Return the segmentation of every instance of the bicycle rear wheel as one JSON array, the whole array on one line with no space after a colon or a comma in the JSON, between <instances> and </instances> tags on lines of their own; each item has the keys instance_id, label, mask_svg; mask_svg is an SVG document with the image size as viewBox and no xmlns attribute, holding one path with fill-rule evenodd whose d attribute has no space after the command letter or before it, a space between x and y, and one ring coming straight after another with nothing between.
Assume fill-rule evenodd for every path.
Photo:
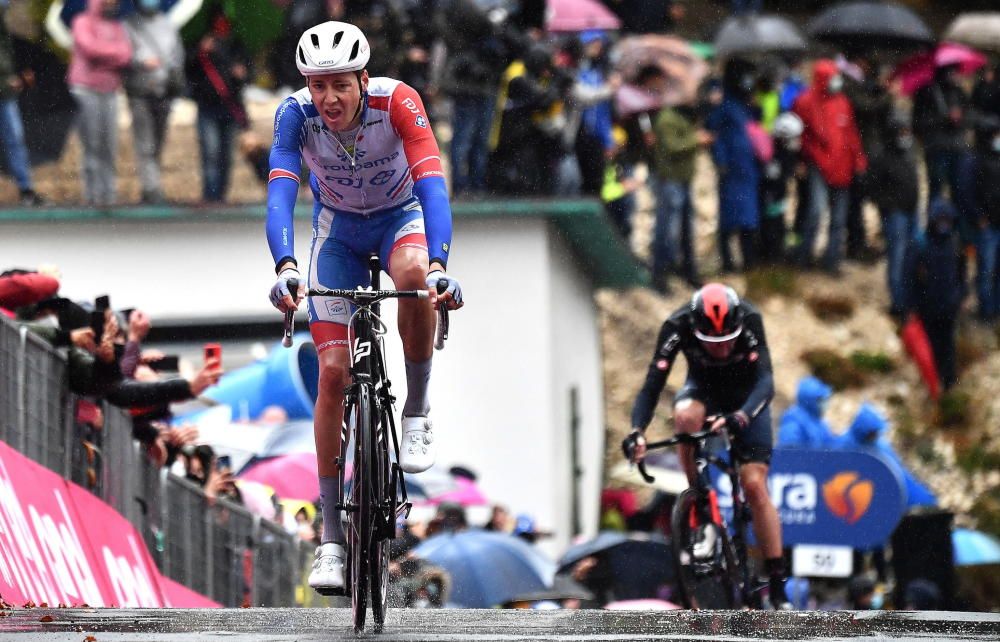
<instances>
[{"instance_id":1,"label":"bicycle rear wheel","mask_svg":"<svg viewBox=\"0 0 1000 642\"><path fill-rule=\"evenodd\" d=\"M378 507L372 517L372 535L369 558L370 588L372 617L375 631L381 632L386 616L389 579L389 539L395 526L395 497L391 496L387 432L389 428L388 418L384 410L380 410L376 415L378 419L374 426L373 443L370 452L370 468L372 472L370 488L373 494L373 504Z\"/></svg>"},{"instance_id":2,"label":"bicycle rear wheel","mask_svg":"<svg viewBox=\"0 0 1000 642\"><path fill-rule=\"evenodd\" d=\"M672 534L672 546L679 591L684 607L702 609L728 609L741 607L739 572L734 549L725 527L704 517L711 512L699 504L707 501L699 498L697 491L689 488L680 495L674 507L671 520Z\"/></svg>"},{"instance_id":3,"label":"bicycle rear wheel","mask_svg":"<svg viewBox=\"0 0 1000 642\"><path fill-rule=\"evenodd\" d=\"M355 632L359 634L364 631L369 583L369 556L372 539L372 471L370 466L372 401L369 386L359 384L352 408L355 428L355 452L351 503L354 510L349 512L350 578L352 601L352 613Z\"/></svg>"}]
</instances>

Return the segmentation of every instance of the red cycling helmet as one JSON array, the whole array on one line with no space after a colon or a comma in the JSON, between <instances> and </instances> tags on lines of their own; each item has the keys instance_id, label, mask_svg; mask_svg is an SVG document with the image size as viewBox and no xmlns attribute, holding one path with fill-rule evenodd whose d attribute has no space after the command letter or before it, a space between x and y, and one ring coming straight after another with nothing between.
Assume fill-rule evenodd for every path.
<instances>
[{"instance_id":1,"label":"red cycling helmet","mask_svg":"<svg viewBox=\"0 0 1000 642\"><path fill-rule=\"evenodd\" d=\"M712 343L719 343L733 340L741 334L743 323L743 312L738 295L731 287L718 283L709 283L697 291L693 296L691 302L691 309L694 322L694 334L701 341Z\"/></svg>"}]
</instances>

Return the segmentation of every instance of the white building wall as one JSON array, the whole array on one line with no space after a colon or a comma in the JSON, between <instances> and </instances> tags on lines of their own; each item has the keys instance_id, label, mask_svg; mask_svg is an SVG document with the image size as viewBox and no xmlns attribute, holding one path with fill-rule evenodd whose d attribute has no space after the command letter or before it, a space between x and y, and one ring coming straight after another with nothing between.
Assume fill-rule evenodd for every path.
<instances>
[{"instance_id":1,"label":"white building wall","mask_svg":"<svg viewBox=\"0 0 1000 642\"><path fill-rule=\"evenodd\" d=\"M513 511L533 514L541 527L557 535L543 547L554 554L562 550L570 537L569 387L578 385L581 417L580 460L585 472L580 498L582 524L589 529L596 522L603 442L603 403L599 336L591 287L562 239L557 239L545 218L458 218L451 267L463 284L467 306L452 316L452 335L444 352L436 354L431 395L441 465L463 464L478 472L483 490ZM277 315L266 298L274 276L260 218L241 220L136 220L0 223L0 265L31 268L42 263L56 263L63 270L62 293L80 301L109 292L114 308L138 307L150 313L154 321L170 319L265 318ZM401 407L406 384L392 304L383 309L391 331L388 337L390 374ZM297 253L305 267L310 236L308 216L299 216L296 228Z\"/></svg>"}]
</instances>

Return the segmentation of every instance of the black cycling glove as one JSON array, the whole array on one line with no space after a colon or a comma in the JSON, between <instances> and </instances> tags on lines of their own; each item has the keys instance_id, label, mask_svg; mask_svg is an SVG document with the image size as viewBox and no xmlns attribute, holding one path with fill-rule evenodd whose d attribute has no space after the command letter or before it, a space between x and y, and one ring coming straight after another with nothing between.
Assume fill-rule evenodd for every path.
<instances>
[{"instance_id":1,"label":"black cycling glove","mask_svg":"<svg viewBox=\"0 0 1000 642\"><path fill-rule=\"evenodd\" d=\"M644 437L642 433L634 429L622 442L622 450L624 455L627 460L631 461L639 439L643 439Z\"/></svg>"},{"instance_id":2,"label":"black cycling glove","mask_svg":"<svg viewBox=\"0 0 1000 642\"><path fill-rule=\"evenodd\" d=\"M731 433L739 432L745 430L749 424L749 419L746 414L741 411L736 411L738 412L728 414L724 417L727 430Z\"/></svg>"}]
</instances>

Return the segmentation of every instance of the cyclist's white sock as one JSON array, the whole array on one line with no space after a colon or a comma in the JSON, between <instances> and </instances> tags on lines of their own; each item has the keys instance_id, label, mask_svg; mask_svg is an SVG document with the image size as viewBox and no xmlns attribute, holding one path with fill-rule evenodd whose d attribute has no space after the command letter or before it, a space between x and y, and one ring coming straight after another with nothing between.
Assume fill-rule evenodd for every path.
<instances>
[{"instance_id":1,"label":"cyclist's white sock","mask_svg":"<svg viewBox=\"0 0 1000 642\"><path fill-rule=\"evenodd\" d=\"M422 362L413 362L405 359L405 367L407 383L407 395L402 413L403 417L418 416L427 416L430 409L428 394L429 381L431 372L432 358Z\"/></svg>"},{"instance_id":2,"label":"cyclist's white sock","mask_svg":"<svg viewBox=\"0 0 1000 642\"><path fill-rule=\"evenodd\" d=\"M323 523L321 543L337 543L343 545L346 539L341 520L341 511L336 509L339 498L339 481L337 477L320 476L319 481Z\"/></svg>"}]
</instances>

